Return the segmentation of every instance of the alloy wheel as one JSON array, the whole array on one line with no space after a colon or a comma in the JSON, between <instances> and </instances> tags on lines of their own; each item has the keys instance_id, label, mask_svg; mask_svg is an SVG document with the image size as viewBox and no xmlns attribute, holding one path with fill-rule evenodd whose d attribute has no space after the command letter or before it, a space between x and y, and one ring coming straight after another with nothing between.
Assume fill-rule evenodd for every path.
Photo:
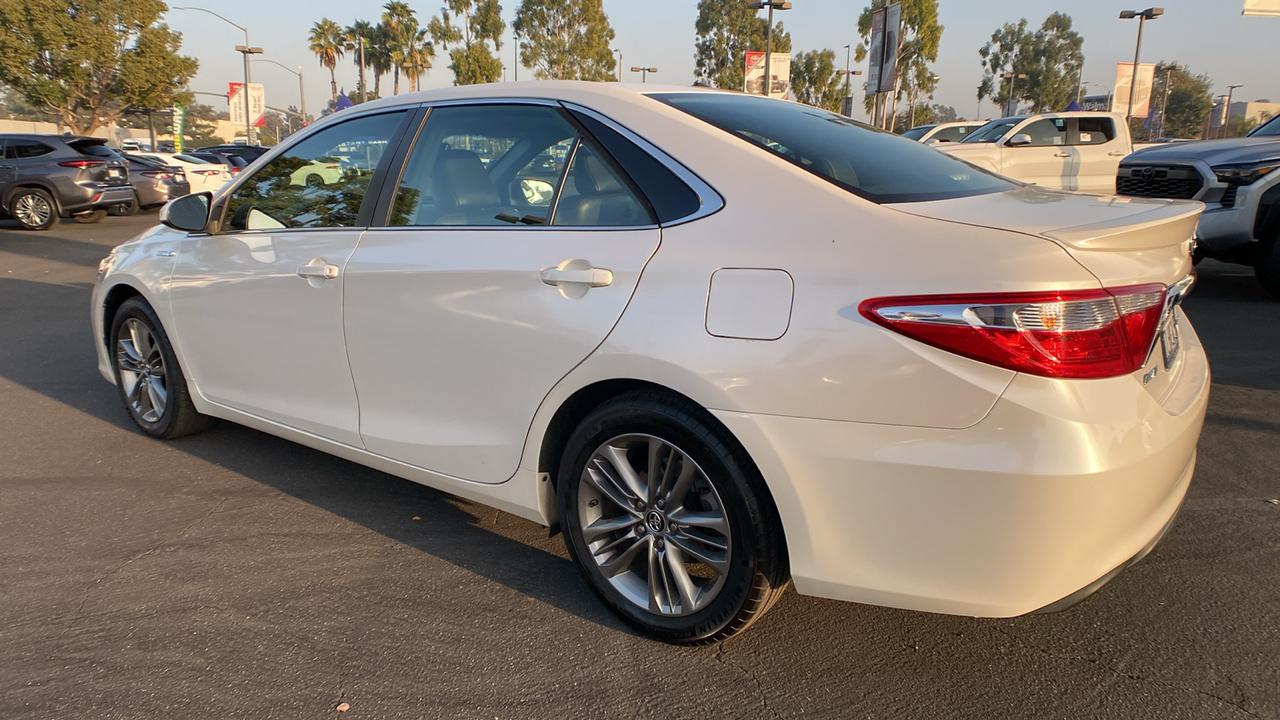
<instances>
[{"instance_id":1,"label":"alloy wheel","mask_svg":"<svg viewBox=\"0 0 1280 720\"><path fill-rule=\"evenodd\" d=\"M34 193L27 193L18 198L14 205L13 214L22 224L31 227L39 227L49 222L53 212L51 205L45 197Z\"/></svg>"},{"instance_id":2,"label":"alloy wheel","mask_svg":"<svg viewBox=\"0 0 1280 720\"><path fill-rule=\"evenodd\" d=\"M582 538L597 569L609 583L631 603L653 614L684 617L710 605L724 585L731 561L731 532L722 499L703 471L689 455L665 440L647 434L620 435L600 445L588 460L579 481L577 503Z\"/></svg>"},{"instance_id":3,"label":"alloy wheel","mask_svg":"<svg viewBox=\"0 0 1280 720\"><path fill-rule=\"evenodd\" d=\"M123 393L132 412L142 421L154 424L163 419L168 402L168 391L163 356L150 328L138 318L128 318L124 323L118 337L116 351L116 362Z\"/></svg>"}]
</instances>

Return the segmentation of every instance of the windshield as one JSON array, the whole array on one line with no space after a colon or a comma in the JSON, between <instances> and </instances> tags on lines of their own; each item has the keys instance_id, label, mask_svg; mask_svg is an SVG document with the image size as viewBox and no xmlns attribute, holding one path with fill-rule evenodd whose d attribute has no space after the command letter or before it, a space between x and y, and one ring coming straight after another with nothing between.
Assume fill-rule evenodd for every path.
<instances>
[{"instance_id":1,"label":"windshield","mask_svg":"<svg viewBox=\"0 0 1280 720\"><path fill-rule=\"evenodd\" d=\"M650 97L672 106L763 149L863 198L880 203L910 202L945 199L1005 191L1017 186L1012 182L919 143L824 110L792 102L740 94L704 92L653 93Z\"/></svg>"},{"instance_id":2,"label":"windshield","mask_svg":"<svg viewBox=\"0 0 1280 720\"><path fill-rule=\"evenodd\" d=\"M912 128L902 133L902 136L909 139L918 141L922 137L928 132L936 126L934 125L926 125Z\"/></svg>"},{"instance_id":3,"label":"windshield","mask_svg":"<svg viewBox=\"0 0 1280 720\"><path fill-rule=\"evenodd\" d=\"M1280 114L1267 122L1250 133L1250 136L1256 137L1259 136L1275 136L1280 137Z\"/></svg>"},{"instance_id":4,"label":"windshield","mask_svg":"<svg viewBox=\"0 0 1280 720\"><path fill-rule=\"evenodd\" d=\"M1005 118L991 121L977 129L960 141L966 143L992 143L998 141L1011 129L1020 122L1021 118Z\"/></svg>"}]
</instances>

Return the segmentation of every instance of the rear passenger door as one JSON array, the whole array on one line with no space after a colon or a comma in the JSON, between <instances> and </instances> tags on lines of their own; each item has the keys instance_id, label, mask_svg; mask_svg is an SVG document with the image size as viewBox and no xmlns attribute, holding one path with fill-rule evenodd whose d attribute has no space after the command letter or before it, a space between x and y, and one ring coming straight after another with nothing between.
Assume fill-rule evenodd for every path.
<instances>
[{"instance_id":1,"label":"rear passenger door","mask_svg":"<svg viewBox=\"0 0 1280 720\"><path fill-rule=\"evenodd\" d=\"M1073 119L1072 145L1079 158L1078 184L1076 189L1083 192L1114 193L1116 177L1121 159L1129 153L1129 148L1118 138L1114 119L1107 114L1096 117L1081 117Z\"/></svg>"},{"instance_id":2,"label":"rear passenger door","mask_svg":"<svg viewBox=\"0 0 1280 720\"><path fill-rule=\"evenodd\" d=\"M384 190L383 226L367 229L345 270L344 320L347 350L359 402L361 438L367 450L422 468L476 482L501 483L516 471L531 419L548 391L605 338L622 312L661 236L651 207L606 151L596 145L565 110L550 103L448 105L432 109L404 164L398 185Z\"/></svg>"}]
</instances>

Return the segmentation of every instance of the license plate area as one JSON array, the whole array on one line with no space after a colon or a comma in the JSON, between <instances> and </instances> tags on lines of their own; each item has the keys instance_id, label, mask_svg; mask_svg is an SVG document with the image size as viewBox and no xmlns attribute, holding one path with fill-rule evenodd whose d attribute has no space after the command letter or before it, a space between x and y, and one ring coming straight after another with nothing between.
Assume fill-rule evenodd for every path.
<instances>
[{"instance_id":1,"label":"license plate area","mask_svg":"<svg viewBox=\"0 0 1280 720\"><path fill-rule=\"evenodd\" d=\"M1180 339L1177 321L1175 315L1176 310L1171 309L1163 325L1159 338L1159 344L1163 368L1167 371L1171 369L1176 360L1180 350Z\"/></svg>"}]
</instances>

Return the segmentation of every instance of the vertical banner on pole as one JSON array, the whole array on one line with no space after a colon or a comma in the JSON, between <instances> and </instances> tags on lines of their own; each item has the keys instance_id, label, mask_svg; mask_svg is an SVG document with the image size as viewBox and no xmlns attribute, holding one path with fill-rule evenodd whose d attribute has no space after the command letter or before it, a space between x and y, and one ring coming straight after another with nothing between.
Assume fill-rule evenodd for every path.
<instances>
[{"instance_id":1,"label":"vertical banner on pole","mask_svg":"<svg viewBox=\"0 0 1280 720\"><path fill-rule=\"evenodd\" d=\"M181 105L175 104L172 109L172 123L174 143L174 152L179 153L183 153L183 140L185 121L185 108Z\"/></svg>"},{"instance_id":2,"label":"vertical banner on pole","mask_svg":"<svg viewBox=\"0 0 1280 720\"><path fill-rule=\"evenodd\" d=\"M1151 95L1154 81L1155 63L1140 63L1138 67L1136 92L1134 96L1133 109L1133 117L1145 118L1149 115ZM1130 87L1133 80L1133 62L1119 62L1117 66L1114 97L1111 107L1123 110L1128 108Z\"/></svg>"},{"instance_id":3,"label":"vertical banner on pole","mask_svg":"<svg viewBox=\"0 0 1280 720\"><path fill-rule=\"evenodd\" d=\"M238 127L243 127L245 123L246 112L245 99L244 83L240 82L228 82L228 105L229 119L232 124Z\"/></svg>"},{"instance_id":4,"label":"vertical banner on pole","mask_svg":"<svg viewBox=\"0 0 1280 720\"><path fill-rule=\"evenodd\" d=\"M895 3L885 8L883 42L883 54L882 69L879 75L879 91L884 92L893 92L896 88L896 76L901 30L901 3Z\"/></svg>"},{"instance_id":5,"label":"vertical banner on pole","mask_svg":"<svg viewBox=\"0 0 1280 720\"><path fill-rule=\"evenodd\" d=\"M744 85L743 91L748 94L761 94L763 85L764 63L765 53L760 51L745 51Z\"/></svg>"},{"instance_id":6,"label":"vertical banner on pole","mask_svg":"<svg viewBox=\"0 0 1280 720\"><path fill-rule=\"evenodd\" d=\"M873 93L880 93L882 67L884 58L884 21L886 12L883 8L873 11L868 59L869 63L867 74L867 89Z\"/></svg>"}]
</instances>

